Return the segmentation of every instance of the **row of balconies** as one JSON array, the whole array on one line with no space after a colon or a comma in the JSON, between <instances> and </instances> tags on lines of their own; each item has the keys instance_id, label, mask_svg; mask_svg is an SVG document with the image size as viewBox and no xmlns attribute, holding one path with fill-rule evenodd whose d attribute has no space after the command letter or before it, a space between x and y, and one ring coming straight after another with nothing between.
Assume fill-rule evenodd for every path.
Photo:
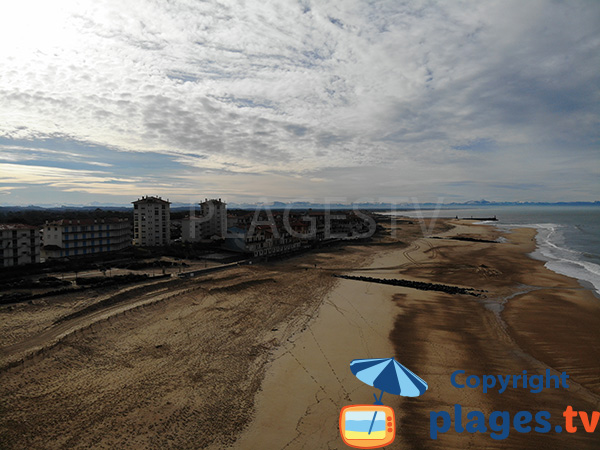
<instances>
[{"instance_id":1,"label":"row of balconies","mask_svg":"<svg viewBox=\"0 0 600 450\"><path fill-rule=\"evenodd\" d=\"M76 241L64 242L63 248L68 249L81 248L101 246L111 245L124 245L126 246L131 244L131 238L127 239L122 239L118 240L114 239L103 239L80 241Z\"/></svg>"},{"instance_id":2,"label":"row of balconies","mask_svg":"<svg viewBox=\"0 0 600 450\"><path fill-rule=\"evenodd\" d=\"M0 259L9 259L16 258L24 256L35 256L40 254L39 248L38 250L34 252L26 251L20 253L19 255L18 251L16 255L11 252L0 252Z\"/></svg>"},{"instance_id":3,"label":"row of balconies","mask_svg":"<svg viewBox=\"0 0 600 450\"><path fill-rule=\"evenodd\" d=\"M86 240L103 238L107 239L108 238L124 238L131 235L130 229L125 232L119 233L104 233L98 232L96 237L95 233L90 233L89 235L86 233L79 236L78 234L70 235L63 235L63 241L69 241Z\"/></svg>"},{"instance_id":4,"label":"row of balconies","mask_svg":"<svg viewBox=\"0 0 600 450\"><path fill-rule=\"evenodd\" d=\"M2 231L4 232L0 232L0 239L3 240L25 239L29 239L33 236L37 236L37 232L31 233L18 233L20 234L9 232L11 231Z\"/></svg>"},{"instance_id":5,"label":"row of balconies","mask_svg":"<svg viewBox=\"0 0 600 450\"><path fill-rule=\"evenodd\" d=\"M97 231L109 231L123 229L130 229L130 222L122 222L124 223L112 224L101 224L89 226L66 226L62 228L62 233L75 233ZM53 228L61 228L59 227L51 227L51 226L46 229L51 232Z\"/></svg>"},{"instance_id":6,"label":"row of balconies","mask_svg":"<svg viewBox=\"0 0 600 450\"><path fill-rule=\"evenodd\" d=\"M5 240L0 242L0 248L11 248L23 246L31 246L33 247L39 244L39 240L28 239L26 240Z\"/></svg>"}]
</instances>

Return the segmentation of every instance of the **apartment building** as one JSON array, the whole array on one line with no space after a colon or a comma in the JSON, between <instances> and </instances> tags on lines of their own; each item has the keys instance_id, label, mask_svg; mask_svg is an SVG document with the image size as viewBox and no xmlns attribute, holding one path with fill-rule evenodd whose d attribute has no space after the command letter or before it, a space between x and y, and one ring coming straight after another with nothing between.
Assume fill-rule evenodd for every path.
<instances>
[{"instance_id":1,"label":"apartment building","mask_svg":"<svg viewBox=\"0 0 600 450\"><path fill-rule=\"evenodd\" d=\"M20 224L0 224L0 267L14 266L40 262L40 236L38 228L31 226Z\"/></svg>"},{"instance_id":2,"label":"apartment building","mask_svg":"<svg viewBox=\"0 0 600 450\"><path fill-rule=\"evenodd\" d=\"M206 199L200 205L200 212L198 216L185 217L182 221L182 242L193 242L205 239L217 238L224 239L227 232L228 223L226 203L219 199Z\"/></svg>"},{"instance_id":3,"label":"apartment building","mask_svg":"<svg viewBox=\"0 0 600 450\"><path fill-rule=\"evenodd\" d=\"M43 241L42 254L44 258L53 258L70 257L87 255L120 250L131 245L131 225L129 220L124 218L107 218L103 219L62 220L46 223L42 229Z\"/></svg>"},{"instance_id":4,"label":"apartment building","mask_svg":"<svg viewBox=\"0 0 600 450\"><path fill-rule=\"evenodd\" d=\"M159 197L151 196L146 196L133 202L134 208L134 237L133 241L134 245L145 246L161 246L170 244L170 202Z\"/></svg>"}]
</instances>

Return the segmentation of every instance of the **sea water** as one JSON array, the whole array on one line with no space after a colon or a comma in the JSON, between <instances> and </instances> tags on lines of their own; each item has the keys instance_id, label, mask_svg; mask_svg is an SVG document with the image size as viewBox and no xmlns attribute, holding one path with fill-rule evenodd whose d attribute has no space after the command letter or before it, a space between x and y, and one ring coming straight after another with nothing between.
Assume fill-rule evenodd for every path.
<instances>
[{"instance_id":1,"label":"sea water","mask_svg":"<svg viewBox=\"0 0 600 450\"><path fill-rule=\"evenodd\" d=\"M380 411L347 411L345 418L345 437L348 439L385 439L386 420L385 413Z\"/></svg>"},{"instance_id":2,"label":"sea water","mask_svg":"<svg viewBox=\"0 0 600 450\"><path fill-rule=\"evenodd\" d=\"M471 209L454 209L442 208L438 210L408 211L399 211L394 214L412 217L432 217L487 218L495 216L499 221L485 222L503 229L509 229L517 227L531 227L537 230L537 248L530 256L544 261L547 268L555 272L577 279L594 287L596 294L600 296L600 206L488 206Z\"/></svg>"}]
</instances>

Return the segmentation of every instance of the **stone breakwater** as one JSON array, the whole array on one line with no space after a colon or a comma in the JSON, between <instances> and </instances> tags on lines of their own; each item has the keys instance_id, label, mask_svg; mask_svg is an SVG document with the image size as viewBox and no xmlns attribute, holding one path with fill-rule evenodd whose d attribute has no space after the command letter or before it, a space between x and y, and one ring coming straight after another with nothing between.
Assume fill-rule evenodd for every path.
<instances>
[{"instance_id":1,"label":"stone breakwater","mask_svg":"<svg viewBox=\"0 0 600 450\"><path fill-rule=\"evenodd\" d=\"M431 291L439 291L454 295L459 294L469 295L479 297L483 297L484 290L477 290L473 288L465 288L449 285L398 279L390 279L361 276L339 275L334 275L334 277L352 280L375 283L392 285L396 286L407 287L420 290Z\"/></svg>"}]
</instances>

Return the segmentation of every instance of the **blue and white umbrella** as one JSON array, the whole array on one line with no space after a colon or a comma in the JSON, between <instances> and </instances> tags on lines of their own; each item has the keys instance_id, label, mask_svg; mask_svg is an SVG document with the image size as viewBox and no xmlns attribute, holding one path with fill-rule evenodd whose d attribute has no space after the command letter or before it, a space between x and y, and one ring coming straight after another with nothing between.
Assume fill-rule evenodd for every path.
<instances>
[{"instance_id":1,"label":"blue and white umbrella","mask_svg":"<svg viewBox=\"0 0 600 450\"><path fill-rule=\"evenodd\" d=\"M374 394L376 400L375 404L381 404L381 398L384 392L396 395L411 397L420 396L427 390L428 386L426 382L393 358L383 358L379 359L359 359L353 360L350 364L350 368L352 372L358 379L367 384L381 390L381 394L379 398Z\"/></svg>"},{"instance_id":2,"label":"blue and white umbrella","mask_svg":"<svg viewBox=\"0 0 600 450\"><path fill-rule=\"evenodd\" d=\"M382 359L361 359L353 360L350 364L350 368L352 372L358 379L367 384L381 390L379 398L374 393L375 401L374 405L382 405L381 401L384 391L391 394L412 397L420 396L427 390L428 386L426 382L393 358L384 358ZM377 415L377 410L373 416L368 433L370 435Z\"/></svg>"}]
</instances>

